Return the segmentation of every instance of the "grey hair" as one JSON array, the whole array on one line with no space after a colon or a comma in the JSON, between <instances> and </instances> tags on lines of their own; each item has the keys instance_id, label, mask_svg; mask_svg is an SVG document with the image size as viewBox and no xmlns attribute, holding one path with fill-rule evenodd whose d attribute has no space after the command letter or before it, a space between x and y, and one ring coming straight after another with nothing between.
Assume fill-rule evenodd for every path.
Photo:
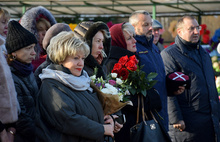
<instances>
[{"instance_id":1,"label":"grey hair","mask_svg":"<svg viewBox=\"0 0 220 142\"><path fill-rule=\"evenodd\" d=\"M135 30L133 26L132 27L131 23L127 22L123 24L122 27L122 31L126 31L127 33L131 35L135 35Z\"/></svg>"},{"instance_id":2,"label":"grey hair","mask_svg":"<svg viewBox=\"0 0 220 142\"><path fill-rule=\"evenodd\" d=\"M133 24L131 25L136 25L139 21L139 17L138 16L139 14L150 15L150 13L148 11L144 10L136 10L138 11L134 11L130 16L129 19L129 23Z\"/></svg>"},{"instance_id":3,"label":"grey hair","mask_svg":"<svg viewBox=\"0 0 220 142\"><path fill-rule=\"evenodd\" d=\"M72 31L66 32L68 31L65 31L61 32L57 35L52 38L50 42L50 44L47 48L47 53L52 62L53 62L57 64L61 63L65 60L67 56L74 56L81 52L85 54L85 58L89 55L90 51L90 49L89 47L86 43L79 39L75 37L74 38L74 34Z\"/></svg>"}]
</instances>

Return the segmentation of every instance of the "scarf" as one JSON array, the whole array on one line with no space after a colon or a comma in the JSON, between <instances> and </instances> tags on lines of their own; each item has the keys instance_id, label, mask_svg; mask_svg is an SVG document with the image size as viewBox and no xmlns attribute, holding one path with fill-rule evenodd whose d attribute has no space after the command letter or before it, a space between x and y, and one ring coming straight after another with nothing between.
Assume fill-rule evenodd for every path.
<instances>
[{"instance_id":1,"label":"scarf","mask_svg":"<svg viewBox=\"0 0 220 142\"><path fill-rule=\"evenodd\" d=\"M197 43L192 43L185 40L180 37L178 36L180 35L177 35L177 39L178 37L180 41L186 46L188 50L192 50L197 49L198 46L200 42L199 40Z\"/></svg>"},{"instance_id":2,"label":"scarf","mask_svg":"<svg viewBox=\"0 0 220 142\"><path fill-rule=\"evenodd\" d=\"M32 73L33 69L33 68L32 64L26 64L22 63L17 60L14 60L11 64L10 66L14 67L17 71L16 74L20 75L25 77L30 75Z\"/></svg>"},{"instance_id":3,"label":"scarf","mask_svg":"<svg viewBox=\"0 0 220 142\"><path fill-rule=\"evenodd\" d=\"M82 75L78 77L71 74L66 73L62 71L49 69L48 67L42 70L42 74L39 75L40 78L43 82L43 80L48 78L57 80L58 81L71 88L75 90L82 91L89 90L91 93L93 90L90 86L90 84L91 80L86 71L83 70Z\"/></svg>"}]
</instances>

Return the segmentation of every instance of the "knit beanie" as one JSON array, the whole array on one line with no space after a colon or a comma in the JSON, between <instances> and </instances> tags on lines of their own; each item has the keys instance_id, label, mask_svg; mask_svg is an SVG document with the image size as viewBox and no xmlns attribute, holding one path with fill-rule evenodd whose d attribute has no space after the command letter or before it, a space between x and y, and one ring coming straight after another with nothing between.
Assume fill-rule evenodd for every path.
<instances>
[{"instance_id":1,"label":"knit beanie","mask_svg":"<svg viewBox=\"0 0 220 142\"><path fill-rule=\"evenodd\" d=\"M181 72L172 72L168 74L167 73L166 80L167 90L169 94L170 95L171 95L180 88L178 87L180 86L185 86L186 89L189 89L190 87L190 80L189 76Z\"/></svg>"},{"instance_id":2,"label":"knit beanie","mask_svg":"<svg viewBox=\"0 0 220 142\"><path fill-rule=\"evenodd\" d=\"M8 25L8 32L6 40L6 47L8 54L12 54L11 53L20 49L28 46L34 43L35 43L36 45L37 41L34 35L19 24L17 21L13 20L14 21L10 21Z\"/></svg>"},{"instance_id":3,"label":"knit beanie","mask_svg":"<svg viewBox=\"0 0 220 142\"><path fill-rule=\"evenodd\" d=\"M121 24L117 24L113 25L110 29L109 28L112 40L111 45L114 46L120 47L126 49L127 49L127 46L124 36L122 29L122 25L125 23L119 23Z\"/></svg>"},{"instance_id":4,"label":"knit beanie","mask_svg":"<svg viewBox=\"0 0 220 142\"><path fill-rule=\"evenodd\" d=\"M63 31L72 31L69 26L69 25L62 23L57 23L55 24L51 27L50 27L46 33L44 38L43 41L43 48L46 50L50 43L51 38L52 38L58 34Z\"/></svg>"}]
</instances>

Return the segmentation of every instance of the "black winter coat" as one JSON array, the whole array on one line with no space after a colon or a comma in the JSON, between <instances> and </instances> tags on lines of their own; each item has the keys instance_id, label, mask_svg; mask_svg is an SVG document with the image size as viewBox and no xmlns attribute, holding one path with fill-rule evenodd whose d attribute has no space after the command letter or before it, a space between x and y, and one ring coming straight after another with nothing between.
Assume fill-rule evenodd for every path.
<instances>
[{"instance_id":1,"label":"black winter coat","mask_svg":"<svg viewBox=\"0 0 220 142\"><path fill-rule=\"evenodd\" d=\"M17 96L21 110L21 112L18 117L18 121L16 123L16 129L15 142L28 142L32 141L35 137L35 122L34 124L36 111L35 107L36 97L37 99L38 88L35 79L34 75L32 72L29 76L25 77L21 76L17 74L18 71L14 69L11 65L10 67L15 86L16 92L17 92Z\"/></svg>"},{"instance_id":2,"label":"black winter coat","mask_svg":"<svg viewBox=\"0 0 220 142\"><path fill-rule=\"evenodd\" d=\"M184 44L184 40L177 36L175 40L175 44L163 50L161 53L165 66L166 74L175 71L179 71L184 73L190 77L191 81L191 86L189 90L185 90L183 94L176 96L172 97L168 97L168 109L170 129L170 133L172 138L174 142L192 141L199 142L211 142L216 137L218 142L220 142L220 128L219 124L220 116L220 107L215 83L214 72L212 67L212 63L209 55L201 46L197 45L198 50L186 44ZM186 126L185 130L181 132L177 129L174 129L172 125L180 120L184 120Z\"/></svg>"},{"instance_id":3,"label":"black winter coat","mask_svg":"<svg viewBox=\"0 0 220 142\"><path fill-rule=\"evenodd\" d=\"M38 86L40 89L41 83L41 78L40 80L39 76L42 72L42 70L48 66L48 65L52 63L52 62L47 55L46 61L45 61L35 70L34 75Z\"/></svg>"}]
</instances>

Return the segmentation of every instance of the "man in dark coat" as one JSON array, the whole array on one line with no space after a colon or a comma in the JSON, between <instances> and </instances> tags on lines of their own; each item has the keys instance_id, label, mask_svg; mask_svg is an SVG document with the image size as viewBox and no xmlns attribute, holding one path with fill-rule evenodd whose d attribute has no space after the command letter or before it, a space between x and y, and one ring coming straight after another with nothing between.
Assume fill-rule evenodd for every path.
<instances>
[{"instance_id":1,"label":"man in dark coat","mask_svg":"<svg viewBox=\"0 0 220 142\"><path fill-rule=\"evenodd\" d=\"M214 73L212 67L212 63L209 54L207 53L201 48L199 40L199 34L200 28L198 23L194 17L190 16L184 16L178 21L177 26L177 35L175 39L175 44L167 48L160 53L162 57L165 65L166 74L171 73L169 72L179 71L183 72L190 77L191 81L191 85L190 89L185 90L182 94L172 97L168 97L169 132L171 137L174 142L213 142L215 141L220 142L220 131L219 127L220 113L220 107L215 82Z\"/></svg>"},{"instance_id":2,"label":"man in dark coat","mask_svg":"<svg viewBox=\"0 0 220 142\"><path fill-rule=\"evenodd\" d=\"M154 79L158 81L154 87L159 93L162 103L162 109L159 113L163 119L162 124L163 122L164 127L168 130L168 123L167 102L167 97L166 82L165 77L166 79L164 65L161 57L159 49L153 44L152 25L152 20L150 15L147 11L143 10L138 10L131 14L130 19L129 17L129 22L134 26L136 34L135 38L137 42L136 44L137 48L137 53L139 57L139 59L140 65L144 65L145 66L141 69L147 74L151 72L155 72L159 75Z\"/></svg>"}]
</instances>

